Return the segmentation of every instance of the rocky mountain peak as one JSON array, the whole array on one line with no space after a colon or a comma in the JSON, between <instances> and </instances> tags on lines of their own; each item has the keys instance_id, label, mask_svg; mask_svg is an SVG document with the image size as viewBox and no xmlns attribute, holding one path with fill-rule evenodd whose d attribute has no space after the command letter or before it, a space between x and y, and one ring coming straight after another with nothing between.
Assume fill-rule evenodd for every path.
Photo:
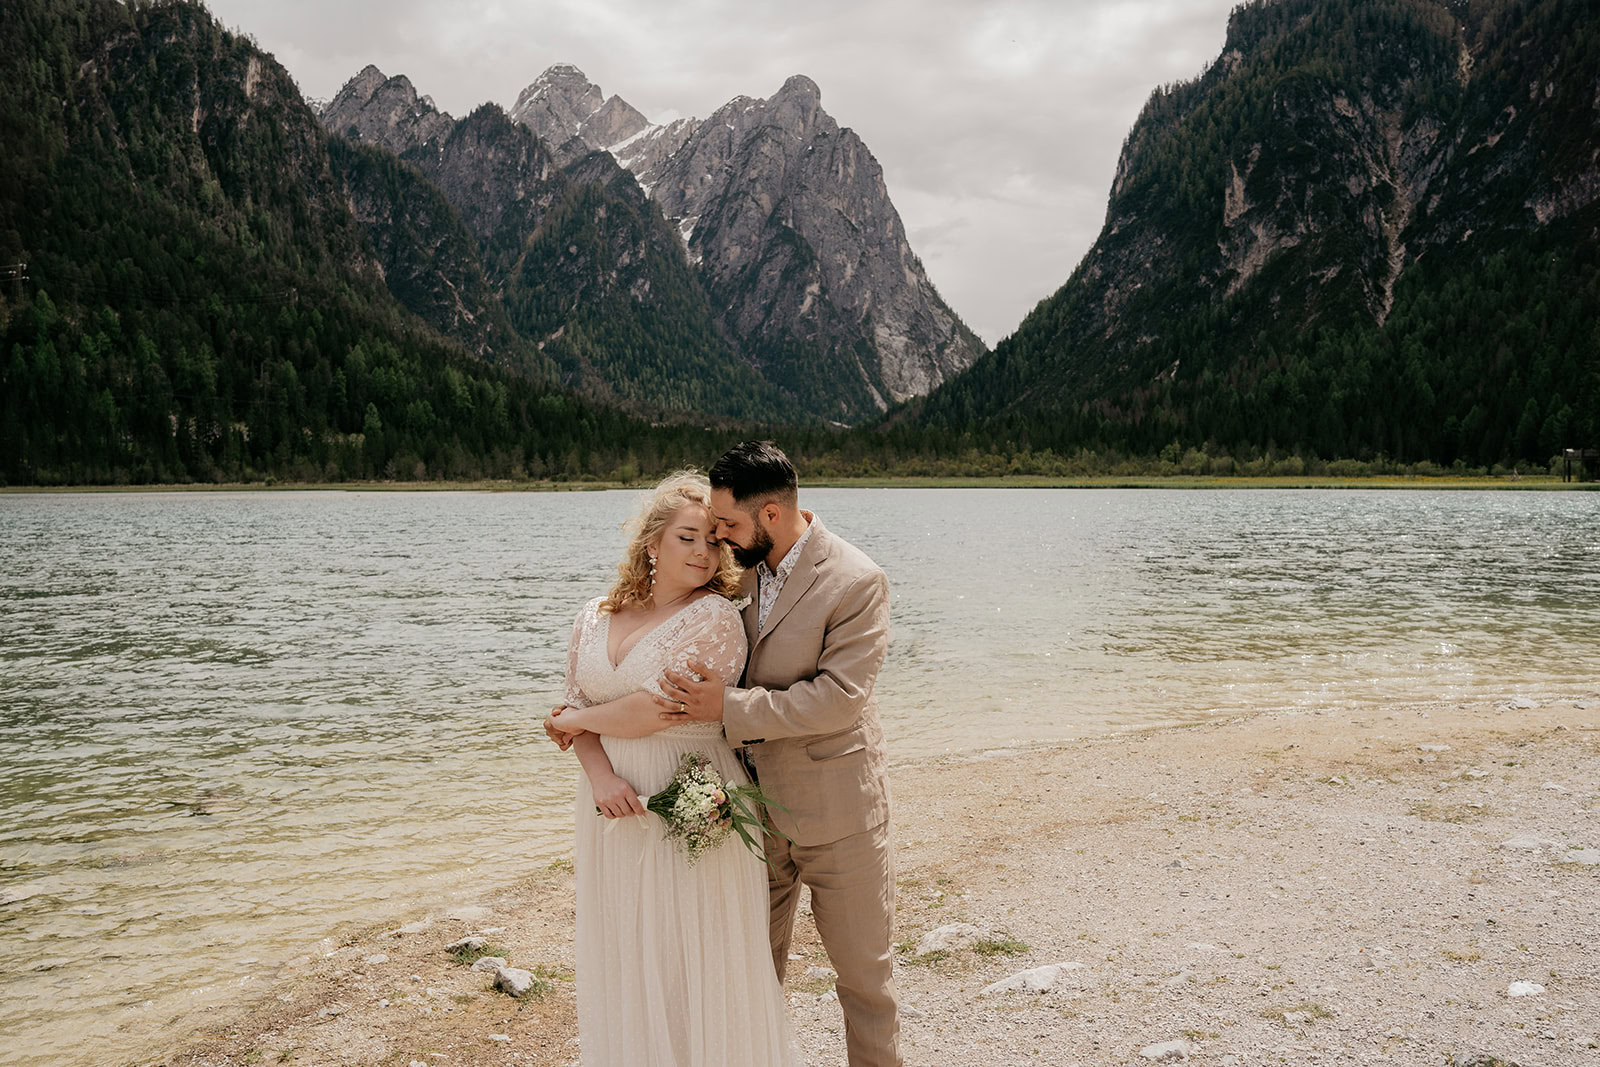
<instances>
[{"instance_id":1,"label":"rocky mountain peak","mask_svg":"<svg viewBox=\"0 0 1600 1067\"><path fill-rule=\"evenodd\" d=\"M804 136L812 130L821 111L821 90L813 80L803 75L794 75L787 79L777 94L767 101L775 124Z\"/></svg>"},{"instance_id":2,"label":"rocky mountain peak","mask_svg":"<svg viewBox=\"0 0 1600 1067\"><path fill-rule=\"evenodd\" d=\"M565 145L572 137L579 137L591 148L605 148L631 137L649 126L647 118L618 96L605 97L600 87L591 82L579 68L570 64L556 64L547 69L520 93L509 113L512 120L524 125L553 147Z\"/></svg>"},{"instance_id":3,"label":"rocky mountain peak","mask_svg":"<svg viewBox=\"0 0 1600 1067\"><path fill-rule=\"evenodd\" d=\"M420 95L406 75L386 76L378 67L370 64L343 86L339 92L319 113L325 127L334 133L355 140L381 145L398 154L434 138L446 135L454 122L449 115L438 111L430 97Z\"/></svg>"},{"instance_id":4,"label":"rocky mountain peak","mask_svg":"<svg viewBox=\"0 0 1600 1067\"><path fill-rule=\"evenodd\" d=\"M655 128L618 152L680 232L727 331L773 380L798 394L807 394L809 380L828 379L830 394L814 407L841 421L857 421L901 400L924 393L973 362L984 348L940 299L908 241L876 160L854 132L841 128L821 107L821 90L811 78L795 74L770 98L734 97L703 121L691 123L671 152L643 150L642 142L665 137L665 128Z\"/></svg>"},{"instance_id":5,"label":"rocky mountain peak","mask_svg":"<svg viewBox=\"0 0 1600 1067\"><path fill-rule=\"evenodd\" d=\"M639 198L629 210L665 235L660 261L677 260L715 310L716 330L748 367L802 410L846 423L870 417L898 401L921 395L971 364L984 349L940 298L908 241L876 160L854 131L842 128L822 109L820 86L806 75L792 75L767 99L737 95L707 117L654 125L618 96L608 97L574 64L556 64L523 89L508 114L488 104L459 123L437 113L406 79L368 67L349 82L322 116L330 131L390 147L436 183L487 249L491 278L511 269L568 181Z\"/></svg>"},{"instance_id":6,"label":"rocky mountain peak","mask_svg":"<svg viewBox=\"0 0 1600 1067\"><path fill-rule=\"evenodd\" d=\"M794 94L804 94L814 98L820 105L821 89L811 78L801 74L797 74L789 77L784 83L777 95L782 96Z\"/></svg>"}]
</instances>

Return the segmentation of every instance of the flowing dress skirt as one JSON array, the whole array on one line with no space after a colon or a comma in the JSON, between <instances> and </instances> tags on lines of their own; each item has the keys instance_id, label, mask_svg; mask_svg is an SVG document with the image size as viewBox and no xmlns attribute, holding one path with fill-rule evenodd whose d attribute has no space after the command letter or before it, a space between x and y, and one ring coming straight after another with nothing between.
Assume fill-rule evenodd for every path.
<instances>
[{"instance_id":1,"label":"flowing dress skirt","mask_svg":"<svg viewBox=\"0 0 1600 1067\"><path fill-rule=\"evenodd\" d=\"M612 820L596 814L588 777L581 775L576 801L577 967L582 1063L587 1067L789 1067L797 1062L791 1049L783 995L775 976L769 941L768 896L765 865L734 836L690 865L677 843L664 836L664 821L654 813ZM720 724L688 723L641 739L603 738L603 744L617 774L646 797L666 786L685 752L704 752L725 780L747 785L748 778L723 738Z\"/></svg>"}]
</instances>

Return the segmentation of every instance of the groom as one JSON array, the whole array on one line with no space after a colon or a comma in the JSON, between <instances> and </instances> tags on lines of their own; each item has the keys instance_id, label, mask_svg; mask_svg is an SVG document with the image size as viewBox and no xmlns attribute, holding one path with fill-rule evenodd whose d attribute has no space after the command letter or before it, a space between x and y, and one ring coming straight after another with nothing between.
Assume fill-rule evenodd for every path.
<instances>
[{"instance_id":1,"label":"groom","mask_svg":"<svg viewBox=\"0 0 1600 1067\"><path fill-rule=\"evenodd\" d=\"M778 806L767 812L772 825L788 837L768 834L771 947L780 982L786 969L801 883L810 888L814 922L836 972L850 1067L900 1067L899 1026L892 976L895 883L886 762L873 688L890 638L887 577L866 555L826 529L812 513L798 509L798 475L785 454L770 442L748 441L728 450L708 472L717 533L747 570L744 591L751 596L743 615L750 653L742 678L720 678L700 663L688 665L698 678L667 671L662 681L664 720L722 721L729 744L746 747L763 790Z\"/></svg>"}]
</instances>

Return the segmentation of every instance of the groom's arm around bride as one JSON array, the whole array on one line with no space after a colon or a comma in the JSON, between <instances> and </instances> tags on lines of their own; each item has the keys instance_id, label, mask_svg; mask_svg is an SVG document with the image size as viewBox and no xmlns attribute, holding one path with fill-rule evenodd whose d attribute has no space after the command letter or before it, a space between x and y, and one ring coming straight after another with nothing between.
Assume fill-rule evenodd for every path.
<instances>
[{"instance_id":1,"label":"groom's arm around bride","mask_svg":"<svg viewBox=\"0 0 1600 1067\"><path fill-rule=\"evenodd\" d=\"M743 614L750 652L742 679L723 679L693 666L704 682L668 671L662 685L668 718L721 719L729 744L748 746L763 791L782 809L769 809L772 825L788 837L768 834L771 948L780 979L786 967L801 883L811 888L813 918L835 969L851 1067L899 1065L898 1018L892 982L894 877L886 759L873 688L889 644L889 597L886 576L865 554L826 529L817 517L798 508L797 478L786 456L769 442L745 442L726 453L709 472L717 531L747 571L744 591L751 599Z\"/></svg>"}]
</instances>

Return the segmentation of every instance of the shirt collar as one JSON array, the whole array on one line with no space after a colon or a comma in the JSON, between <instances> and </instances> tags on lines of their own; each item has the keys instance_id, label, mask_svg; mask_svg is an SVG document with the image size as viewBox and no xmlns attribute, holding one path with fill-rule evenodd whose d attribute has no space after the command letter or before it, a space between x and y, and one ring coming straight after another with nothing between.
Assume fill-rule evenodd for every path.
<instances>
[{"instance_id":1,"label":"shirt collar","mask_svg":"<svg viewBox=\"0 0 1600 1067\"><path fill-rule=\"evenodd\" d=\"M757 565L758 576L765 578L776 577L785 581L797 564L800 556L815 527L815 522L808 519L807 527L779 564L776 572L769 568L765 559L761 560Z\"/></svg>"}]
</instances>

